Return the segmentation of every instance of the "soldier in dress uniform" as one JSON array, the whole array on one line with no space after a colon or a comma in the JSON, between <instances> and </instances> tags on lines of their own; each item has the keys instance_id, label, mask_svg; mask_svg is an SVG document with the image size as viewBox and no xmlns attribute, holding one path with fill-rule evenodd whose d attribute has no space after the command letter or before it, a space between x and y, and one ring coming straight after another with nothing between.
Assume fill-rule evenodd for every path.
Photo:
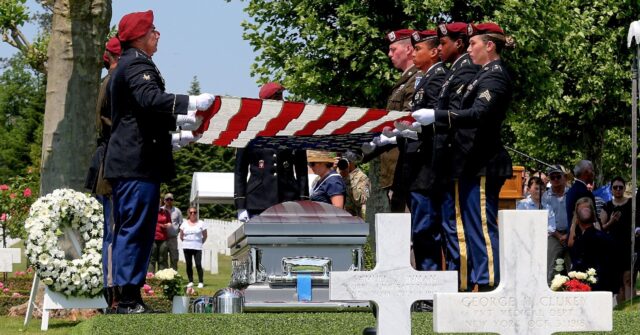
<instances>
[{"instance_id":1,"label":"soldier in dress uniform","mask_svg":"<svg viewBox=\"0 0 640 335\"><path fill-rule=\"evenodd\" d=\"M399 154L395 138L389 138L383 135L379 137L374 146L375 150L371 149L364 158L362 162L372 161L370 178L373 186L371 197L378 199L383 196L388 203L379 209L373 209L377 212L404 212L407 205L407 198L402 196L405 192L401 191L397 193L398 189L394 180L396 166ZM417 70L413 63L413 48L411 42L411 35L414 31L406 28L387 33L386 38L389 43L388 55L394 67L404 72L392 88L392 92L388 99L386 109L411 112L411 99L414 92Z\"/></svg>"},{"instance_id":2,"label":"soldier in dress uniform","mask_svg":"<svg viewBox=\"0 0 640 335\"><path fill-rule=\"evenodd\" d=\"M456 221L455 208L455 192L452 185L450 171L451 164L450 149L453 137L452 129L435 127L432 167L437 185L435 185L438 196L433 198L443 203L435 205L442 210L442 221L445 247L446 266L447 270L457 270L460 277L459 287L462 291L467 290L468 284L468 259L466 241L464 237L464 228L460 220ZM478 65L474 64L466 51L469 44L469 38L467 34L467 23L459 22L454 22L449 24L441 23L437 30L440 41L439 49L441 60L450 65L450 70L441 89L438 100L438 109L462 109L462 102L467 86L474 78L479 69Z\"/></svg>"},{"instance_id":3,"label":"soldier in dress uniform","mask_svg":"<svg viewBox=\"0 0 640 335\"><path fill-rule=\"evenodd\" d=\"M440 211L433 206L432 195L433 175L431 169L433 126L422 127L416 124L420 130L419 139L403 138L398 134L398 145L400 149L396 178L400 180L401 188L408 191L410 203L412 226L412 243L416 266L416 270L435 270L442 269L442 256L441 228L439 215ZM412 109L433 108L437 105L438 96L447 71L440 59L438 53L439 41L435 30L426 30L412 33L412 42L415 50L413 58L414 64L420 71L419 79L416 80L415 91L412 101Z\"/></svg>"},{"instance_id":4,"label":"soldier in dress uniform","mask_svg":"<svg viewBox=\"0 0 640 335\"><path fill-rule=\"evenodd\" d=\"M111 104L112 135L109 140L105 161L105 176L112 184L113 221L112 258L109 266L114 286L120 291L120 299L116 312L126 314L149 312L141 297L140 290L144 284L156 225L161 182L170 180L175 177L175 167L172 155L172 133L182 121L176 123L179 115L196 121L196 111L209 109L215 98L209 94L193 96L166 93L163 78L151 58L156 51L160 35L153 23L153 11L126 14L119 22L118 35L123 51L118 64L112 75L108 92Z\"/></svg>"},{"instance_id":5,"label":"soldier in dress uniform","mask_svg":"<svg viewBox=\"0 0 640 335\"><path fill-rule=\"evenodd\" d=\"M500 133L512 95L512 81L500 57L503 48L513 46L512 41L496 23L485 23L467 26L470 39L468 50L470 59L482 67L465 90L460 109L419 109L411 114L422 125L435 125L436 129L452 129L453 135L451 150L451 159L449 167L454 184L455 211L458 223L463 226L470 264L470 286L482 291L493 289L499 283L499 266L497 214L500 189L506 179L512 175L512 167L511 158L503 146Z\"/></svg>"},{"instance_id":6,"label":"soldier in dress uniform","mask_svg":"<svg viewBox=\"0 0 640 335\"><path fill-rule=\"evenodd\" d=\"M268 208L276 204L288 201L309 200L308 174L306 152L302 150L257 148L249 147L242 149L238 149L236 155L234 193L234 198L239 220L246 222L253 216L258 215ZM282 94L284 87L278 83L271 82L262 86L259 93L260 99L282 100Z\"/></svg>"}]
</instances>

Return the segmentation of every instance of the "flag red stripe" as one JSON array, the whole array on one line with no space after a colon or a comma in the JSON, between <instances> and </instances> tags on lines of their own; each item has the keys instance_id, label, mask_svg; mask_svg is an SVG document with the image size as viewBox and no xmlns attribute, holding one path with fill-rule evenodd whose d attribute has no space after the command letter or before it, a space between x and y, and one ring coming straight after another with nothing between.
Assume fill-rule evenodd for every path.
<instances>
[{"instance_id":1,"label":"flag red stripe","mask_svg":"<svg viewBox=\"0 0 640 335\"><path fill-rule=\"evenodd\" d=\"M389 121L385 122L370 130L369 132L382 132L383 128L388 126L389 127L394 128L394 122L397 121L406 121L413 122L415 121L408 112L407 115L403 117L393 121Z\"/></svg>"},{"instance_id":2,"label":"flag red stripe","mask_svg":"<svg viewBox=\"0 0 640 335\"><path fill-rule=\"evenodd\" d=\"M379 109L369 109L361 118L355 121L348 122L348 123L332 132L332 135L336 135L349 134L354 130L360 127L368 122L376 120L381 118L389 113L385 110Z\"/></svg>"},{"instance_id":3,"label":"flag red stripe","mask_svg":"<svg viewBox=\"0 0 640 335\"><path fill-rule=\"evenodd\" d=\"M271 119L267 124L264 130L260 131L256 136L275 136L277 133L286 128L287 125L293 120L299 117L303 111L305 107L305 103L299 102L284 102L281 111L276 118Z\"/></svg>"},{"instance_id":4,"label":"flag red stripe","mask_svg":"<svg viewBox=\"0 0 640 335\"><path fill-rule=\"evenodd\" d=\"M248 99L242 98L239 112L229 119L226 130L222 131L216 140L213 141L214 145L222 146L226 146L236 139L240 133L246 129L250 120L259 114L262 108L262 100L258 99Z\"/></svg>"},{"instance_id":5,"label":"flag red stripe","mask_svg":"<svg viewBox=\"0 0 640 335\"><path fill-rule=\"evenodd\" d=\"M326 126L329 122L334 121L339 119L343 116L347 109L347 107L339 106L326 106L323 112L320 117L316 120L308 122L304 128L294 133L294 136L309 136L314 134L317 130L321 129Z\"/></svg>"}]
</instances>

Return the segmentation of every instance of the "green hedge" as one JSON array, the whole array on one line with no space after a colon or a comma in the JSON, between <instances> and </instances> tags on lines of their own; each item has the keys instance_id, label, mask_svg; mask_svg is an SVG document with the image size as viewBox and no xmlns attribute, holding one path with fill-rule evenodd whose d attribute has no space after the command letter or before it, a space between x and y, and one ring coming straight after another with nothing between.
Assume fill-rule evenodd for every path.
<instances>
[{"instance_id":1,"label":"green hedge","mask_svg":"<svg viewBox=\"0 0 640 335\"><path fill-rule=\"evenodd\" d=\"M364 327L375 326L375 320L370 313L245 313L232 315L206 314L198 314L176 315L171 314L139 315L104 315L95 317L80 324L73 329L71 334L174 334L189 335L214 334L218 335L233 334L249 334L254 335L265 334L329 334L333 335L346 334L361 334ZM614 334L640 334L640 316L637 311L614 311ZM433 334L432 319L432 313L414 313L412 316L413 334Z\"/></svg>"}]
</instances>

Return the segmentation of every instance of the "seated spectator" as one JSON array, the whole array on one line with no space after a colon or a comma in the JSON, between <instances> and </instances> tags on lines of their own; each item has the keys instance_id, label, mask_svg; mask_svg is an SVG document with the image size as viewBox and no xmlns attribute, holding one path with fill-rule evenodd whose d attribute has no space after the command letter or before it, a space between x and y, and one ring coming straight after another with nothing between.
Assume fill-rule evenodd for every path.
<instances>
[{"instance_id":1,"label":"seated spectator","mask_svg":"<svg viewBox=\"0 0 640 335\"><path fill-rule=\"evenodd\" d=\"M328 152L323 151L307 150L307 158L308 164L314 174L318 176L312 184L312 191L310 195L310 200L331 204L339 208L343 208L346 194L346 186L341 176L333 169L335 158Z\"/></svg>"},{"instance_id":2,"label":"seated spectator","mask_svg":"<svg viewBox=\"0 0 640 335\"><path fill-rule=\"evenodd\" d=\"M615 257L619 262L621 266L621 275L620 282L621 286L617 296L617 302L622 303L625 299L629 299L635 295L635 290L632 286L631 275L631 218L632 212L631 199L624 196L625 188L625 180L618 176L611 181L611 189L613 198L604 205L600 215L600 220L603 230L609 234L618 248Z\"/></svg>"},{"instance_id":3,"label":"seated spectator","mask_svg":"<svg viewBox=\"0 0 640 335\"><path fill-rule=\"evenodd\" d=\"M619 268L615 256L615 245L613 239L607 234L595 228L594 224L596 221L595 207L593 201L587 197L582 197L576 203L569 238L569 244L572 262L572 271L586 272L588 269L592 268L596 270L598 282L592 285L593 291L610 291L617 294L619 288Z\"/></svg>"}]
</instances>

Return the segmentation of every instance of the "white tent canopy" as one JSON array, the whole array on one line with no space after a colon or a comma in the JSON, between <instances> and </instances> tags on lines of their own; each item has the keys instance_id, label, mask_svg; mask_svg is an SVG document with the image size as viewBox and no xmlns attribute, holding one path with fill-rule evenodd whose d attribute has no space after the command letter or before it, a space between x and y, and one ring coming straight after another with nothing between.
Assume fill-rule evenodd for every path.
<instances>
[{"instance_id":1,"label":"white tent canopy","mask_svg":"<svg viewBox=\"0 0 640 335\"><path fill-rule=\"evenodd\" d=\"M221 172L193 172L190 200L190 203L198 205L201 204L234 204L234 173L230 172L225 173Z\"/></svg>"},{"instance_id":2,"label":"white tent canopy","mask_svg":"<svg viewBox=\"0 0 640 335\"><path fill-rule=\"evenodd\" d=\"M200 204L234 204L234 173L230 172L193 172L190 200L190 203L199 207ZM308 174L309 185L316 178L316 174Z\"/></svg>"}]
</instances>

